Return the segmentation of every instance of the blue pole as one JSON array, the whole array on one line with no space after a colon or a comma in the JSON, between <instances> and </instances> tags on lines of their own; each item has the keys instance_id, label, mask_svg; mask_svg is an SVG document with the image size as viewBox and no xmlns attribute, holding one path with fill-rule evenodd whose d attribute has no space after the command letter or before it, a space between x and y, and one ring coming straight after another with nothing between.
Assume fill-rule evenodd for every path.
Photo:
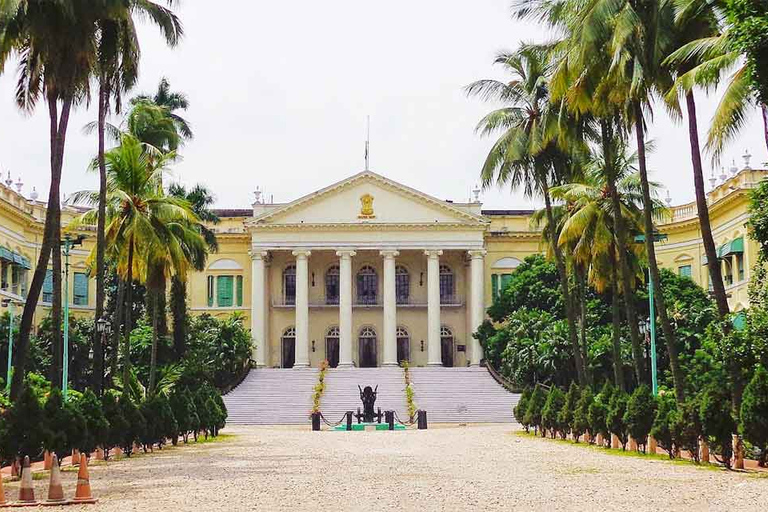
<instances>
[{"instance_id":1,"label":"blue pole","mask_svg":"<svg viewBox=\"0 0 768 512\"><path fill-rule=\"evenodd\" d=\"M13 339L14 315L14 305L13 301L9 301L9 311L10 315L9 324L8 347L8 359L7 363L6 386L6 393L10 393L12 370Z\"/></svg>"},{"instance_id":2,"label":"blue pole","mask_svg":"<svg viewBox=\"0 0 768 512\"><path fill-rule=\"evenodd\" d=\"M658 395L657 368L656 335L656 322L655 315L654 292L654 283L650 267L649 270L649 278L648 282L649 304L650 336L651 348L650 346L651 355L652 387L654 396Z\"/></svg>"}]
</instances>

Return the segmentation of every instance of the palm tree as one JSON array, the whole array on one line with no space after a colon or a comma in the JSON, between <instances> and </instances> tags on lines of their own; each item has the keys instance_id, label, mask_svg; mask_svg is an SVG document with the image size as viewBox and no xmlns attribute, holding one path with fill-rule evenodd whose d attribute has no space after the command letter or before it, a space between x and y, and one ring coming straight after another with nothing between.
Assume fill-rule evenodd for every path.
<instances>
[{"instance_id":1,"label":"palm tree","mask_svg":"<svg viewBox=\"0 0 768 512\"><path fill-rule=\"evenodd\" d=\"M162 154L150 146L143 144L131 135L123 135L120 146L108 151L105 156L108 178L106 239L109 258L115 262L118 275L125 284L125 299L128 304L132 303L131 284L136 281L145 283L159 273L173 272L184 280L195 252L206 250L204 241L197 231L190 227L199 222L186 201L165 195L160 185L160 175L164 173L176 154ZM132 328L131 310L127 308L125 314L125 323L123 353L123 385L130 381L130 335ZM97 212L89 211L73 223L73 228L84 224L95 225ZM88 203L96 204L98 197L96 193L82 192L75 197L79 200Z\"/></svg>"},{"instance_id":2,"label":"palm tree","mask_svg":"<svg viewBox=\"0 0 768 512\"><path fill-rule=\"evenodd\" d=\"M200 258L192 261L193 268L197 271L204 271L208 254L218 251L218 242L214 231L206 226L218 224L221 220L210 208L214 202L214 198L208 189L202 185L196 185L190 190L179 184L171 184L168 191L169 195L175 197L186 200L190 205L192 210L201 222L196 225L208 248L207 253L199 253ZM186 301L187 297L187 289L185 281L174 276L171 282L171 313L173 321L173 335L175 356L180 359L184 356L186 349L186 330L188 318Z\"/></svg>"},{"instance_id":3,"label":"palm tree","mask_svg":"<svg viewBox=\"0 0 768 512\"><path fill-rule=\"evenodd\" d=\"M98 20L98 63L96 74L99 86L98 117L97 125L98 135L98 158L100 177L99 219L97 229L96 277L96 304L95 317L98 321L103 315L105 295L105 237L107 178L105 158L105 142L106 120L112 104L116 112L120 113L123 93L135 85L138 75L138 65L140 58L139 45L133 15L139 15L146 19L151 19L159 26L169 46L175 46L183 33L179 20L170 10L154 2L146 0L133 0L129 3L121 2ZM103 351L100 338L96 334L93 341L94 357L93 388L98 395L101 390L104 370Z\"/></svg>"},{"instance_id":4,"label":"palm tree","mask_svg":"<svg viewBox=\"0 0 768 512\"><path fill-rule=\"evenodd\" d=\"M50 259L53 258L54 298L52 313L54 329L54 372L58 373L60 362L61 289L60 218L60 186L67 130L72 108L89 96L89 79L96 61L96 21L103 11L103 5L95 6L88 0L18 0L14 2L5 2L0 10L0 71L10 56L18 56L19 60L16 94L17 105L23 110L31 112L41 98L45 98L49 113L51 181L41 248L21 320L16 364L10 396L15 399L18 395L24 380L33 318ZM54 385L59 383L58 375L54 375Z\"/></svg>"},{"instance_id":5,"label":"palm tree","mask_svg":"<svg viewBox=\"0 0 768 512\"><path fill-rule=\"evenodd\" d=\"M509 83L495 80L480 80L467 87L467 95L480 97L488 101L502 101L507 105L483 117L478 126L478 130L483 136L502 132L492 147L481 171L481 179L485 188L495 183L500 186L521 187L528 197L539 195L544 198L548 224L552 228L556 225L550 191L552 185L561 182L571 173L573 161L562 148L562 142L568 139L567 125L559 115L560 107L550 102L547 78L549 67L546 58L546 49L525 45L515 53L500 53L494 62L503 65L514 77ZM581 355L576 328L576 317L568 281L565 260L558 245L553 242L552 249L560 277L572 349L579 382L583 385L588 382L584 361ZM554 241L556 237L550 234L549 239Z\"/></svg>"},{"instance_id":6,"label":"palm tree","mask_svg":"<svg viewBox=\"0 0 768 512\"><path fill-rule=\"evenodd\" d=\"M193 134L189 122L179 115L177 111L182 110L186 111L189 107L189 103L188 99L184 93L171 91L169 82L166 78L162 78L154 95L152 96L144 94L138 96L132 101L137 102L148 102L164 109L168 118L172 121L181 140L192 140Z\"/></svg>"}]
</instances>

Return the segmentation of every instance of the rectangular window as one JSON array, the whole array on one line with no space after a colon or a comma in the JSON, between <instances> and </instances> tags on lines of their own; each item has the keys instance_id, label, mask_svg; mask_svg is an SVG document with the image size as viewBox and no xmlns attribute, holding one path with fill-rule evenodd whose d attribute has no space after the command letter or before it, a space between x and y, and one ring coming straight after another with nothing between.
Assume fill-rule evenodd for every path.
<instances>
[{"instance_id":1,"label":"rectangular window","mask_svg":"<svg viewBox=\"0 0 768 512\"><path fill-rule=\"evenodd\" d=\"M7 290L9 285L8 278L8 273L9 265L4 259L0 263L0 286L3 290Z\"/></svg>"},{"instance_id":2,"label":"rectangular window","mask_svg":"<svg viewBox=\"0 0 768 512\"><path fill-rule=\"evenodd\" d=\"M692 278L692 267L693 266L689 265L678 266L678 275L682 277L685 277Z\"/></svg>"},{"instance_id":3,"label":"rectangular window","mask_svg":"<svg viewBox=\"0 0 768 512\"><path fill-rule=\"evenodd\" d=\"M74 272L73 289L73 304L77 306L88 306L88 295L89 289L88 276L86 273Z\"/></svg>"},{"instance_id":4,"label":"rectangular window","mask_svg":"<svg viewBox=\"0 0 768 512\"><path fill-rule=\"evenodd\" d=\"M236 276L236 290L237 306L242 308L243 304L243 276Z\"/></svg>"},{"instance_id":5,"label":"rectangular window","mask_svg":"<svg viewBox=\"0 0 768 512\"><path fill-rule=\"evenodd\" d=\"M233 307L233 276L217 276L217 307Z\"/></svg>"},{"instance_id":6,"label":"rectangular window","mask_svg":"<svg viewBox=\"0 0 768 512\"><path fill-rule=\"evenodd\" d=\"M492 294L494 302L500 295L499 280L499 275L497 274L492 274L491 279L492 277Z\"/></svg>"},{"instance_id":7,"label":"rectangular window","mask_svg":"<svg viewBox=\"0 0 768 512\"><path fill-rule=\"evenodd\" d=\"M23 269L19 266L15 264L11 266L12 277L11 284L11 291L13 294L20 295L21 273Z\"/></svg>"},{"instance_id":8,"label":"rectangular window","mask_svg":"<svg viewBox=\"0 0 768 512\"><path fill-rule=\"evenodd\" d=\"M501 286L500 291L504 291L512 280L512 274L502 274L501 279Z\"/></svg>"},{"instance_id":9,"label":"rectangular window","mask_svg":"<svg viewBox=\"0 0 768 512\"><path fill-rule=\"evenodd\" d=\"M53 295L53 271L49 269L46 272L42 290L42 301L49 304L52 303Z\"/></svg>"},{"instance_id":10,"label":"rectangular window","mask_svg":"<svg viewBox=\"0 0 768 512\"><path fill-rule=\"evenodd\" d=\"M738 278L740 282L745 280L744 258L743 253L741 254L736 254L737 264Z\"/></svg>"},{"instance_id":11,"label":"rectangular window","mask_svg":"<svg viewBox=\"0 0 768 512\"><path fill-rule=\"evenodd\" d=\"M207 307L213 307L214 303L214 276L207 276Z\"/></svg>"}]
</instances>

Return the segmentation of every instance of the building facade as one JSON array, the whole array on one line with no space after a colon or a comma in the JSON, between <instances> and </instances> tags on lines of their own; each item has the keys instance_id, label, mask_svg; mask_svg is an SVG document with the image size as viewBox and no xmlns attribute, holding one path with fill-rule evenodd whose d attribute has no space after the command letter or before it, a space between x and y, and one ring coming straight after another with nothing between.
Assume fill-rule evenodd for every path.
<instances>
[{"instance_id":1,"label":"building facade","mask_svg":"<svg viewBox=\"0 0 768 512\"><path fill-rule=\"evenodd\" d=\"M456 203L435 198L367 170L287 204L266 204L260 200L247 210L217 210L222 222L213 227L219 241L219 252L210 255L206 270L188 276L189 308L195 314L222 316L240 312L253 334L253 360L261 367L312 367L327 359L334 366L392 366L405 359L415 365L464 366L480 363L483 351L471 335L485 317L485 310L526 256L543 252L540 232L530 224L531 210L482 210L480 202ZM733 170L713 181L708 197L712 225L731 307L737 311L748 307L747 285L758 247L747 235L749 193L768 173L747 167ZM23 197L20 188L9 181L0 188L0 261L2 265L1 297L21 306L39 253L45 211L44 204ZM669 238L656 249L660 265L708 287L708 277L695 203L671 207L671 218L661 220L659 227ZM67 299L74 315L93 315L96 283L88 277L87 259L96 237L91 232L83 247L72 250ZM51 294L50 270L36 321L46 316ZM63 214L64 223L83 211L66 205Z\"/></svg>"}]
</instances>

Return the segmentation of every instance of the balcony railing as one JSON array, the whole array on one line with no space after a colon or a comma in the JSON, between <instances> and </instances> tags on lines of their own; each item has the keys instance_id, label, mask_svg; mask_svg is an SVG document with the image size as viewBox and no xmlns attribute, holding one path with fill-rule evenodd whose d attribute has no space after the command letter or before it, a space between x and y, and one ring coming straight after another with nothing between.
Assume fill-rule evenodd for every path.
<instances>
[{"instance_id":1,"label":"balcony railing","mask_svg":"<svg viewBox=\"0 0 768 512\"><path fill-rule=\"evenodd\" d=\"M352 301L352 306L356 308L375 307L379 307L383 306L383 300L380 294L376 296L362 297L353 296ZM424 308L428 307L428 302L427 298L418 298L411 296L407 297L397 297L396 302L398 307L407 307ZM310 298L309 303L309 308L336 308L340 305L337 297L328 297L326 298ZM453 295L442 296L440 302L442 307L462 307L465 303L463 297L454 293ZM276 297L272 299L272 306L278 308L294 308L296 304L295 297Z\"/></svg>"}]
</instances>

